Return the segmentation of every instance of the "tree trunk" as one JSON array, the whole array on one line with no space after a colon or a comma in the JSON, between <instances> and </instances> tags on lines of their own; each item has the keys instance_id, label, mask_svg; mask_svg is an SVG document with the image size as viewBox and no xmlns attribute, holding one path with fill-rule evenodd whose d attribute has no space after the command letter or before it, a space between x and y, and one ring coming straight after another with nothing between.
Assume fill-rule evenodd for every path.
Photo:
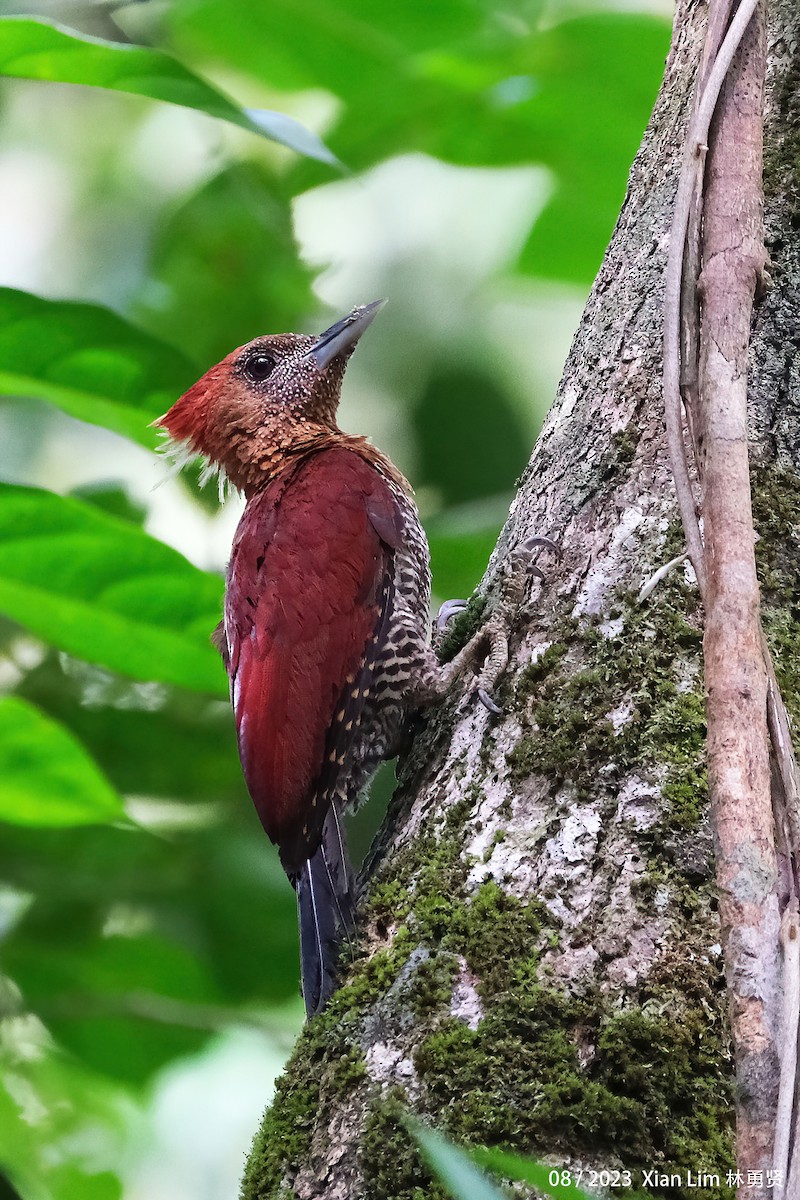
<instances>
[{"instance_id":1,"label":"tree trunk","mask_svg":"<svg viewBox=\"0 0 800 1200\"><path fill-rule=\"evenodd\" d=\"M662 285L672 202L706 11L696 0L680 5L663 87L634 167L621 216L579 327L560 386L477 600L461 623L461 639L495 600L508 550L535 533L556 537L564 553L531 588L512 629L510 665L497 694L504 715L493 717L462 690L422 723L401 766L400 785L369 865L361 914L362 951L328 1010L305 1029L255 1142L244 1180L244 1199L409 1200L443 1195L422 1166L400 1116L409 1107L461 1142L506 1146L563 1164L626 1169L646 1191L719 1200L733 1165L733 1087L705 771L701 608L691 571L679 566L638 604L642 582L684 548L664 439L660 386ZM798 719L800 640L797 542L800 518L800 15L793 0L771 0L765 141L765 219L773 282L754 317L749 388L755 515L766 629L789 708ZM698 1187L686 1180L689 1171L720 1176ZM664 1187L660 1175L679 1172L683 1186Z\"/></svg>"}]
</instances>

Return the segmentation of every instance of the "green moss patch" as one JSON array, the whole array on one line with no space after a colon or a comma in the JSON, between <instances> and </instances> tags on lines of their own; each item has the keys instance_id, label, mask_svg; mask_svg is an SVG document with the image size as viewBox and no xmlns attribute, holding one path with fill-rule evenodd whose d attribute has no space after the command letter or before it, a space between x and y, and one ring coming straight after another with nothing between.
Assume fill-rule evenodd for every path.
<instances>
[{"instance_id":1,"label":"green moss patch","mask_svg":"<svg viewBox=\"0 0 800 1200\"><path fill-rule=\"evenodd\" d=\"M415 1062L429 1110L457 1142L510 1146L525 1152L569 1155L591 1161L594 1154L632 1170L668 1165L673 1170L703 1168L722 1172L733 1164L730 1085L725 1037L702 1010L686 1016L684 997L654 997L641 1006L618 1012L598 998L575 999L537 985L498 996L475 1031L453 1018L443 1021L416 1050ZM703 1200L720 1200L717 1191L703 1194Z\"/></svg>"},{"instance_id":2,"label":"green moss patch","mask_svg":"<svg viewBox=\"0 0 800 1200\"><path fill-rule=\"evenodd\" d=\"M282 1200L286 1193L283 1181L287 1171L306 1157L310 1145L317 1114L320 1094L319 1081L315 1081L306 1074L299 1078L288 1071L278 1082L272 1105L267 1111L250 1153L242 1183L241 1197L263 1200Z\"/></svg>"},{"instance_id":3,"label":"green moss patch","mask_svg":"<svg viewBox=\"0 0 800 1200\"><path fill-rule=\"evenodd\" d=\"M465 897L466 880L471 864L462 851L475 797L467 797L449 810L444 821L397 855L376 881L362 913L362 928L387 936L389 924L394 931L388 944L368 957L364 953L348 966L345 981L323 1014L311 1021L303 1031L254 1144L243 1189L244 1200L280 1200L280 1190L307 1160L314 1123L323 1125L339 1098L364 1089L368 1112L361 1150L362 1167L370 1183L369 1197L409 1200L421 1186L424 1196L438 1197L398 1116L399 1092L385 1096L368 1084L360 1041L365 1022L392 986L398 989L392 1004L393 1018L415 1024L424 1030L448 1019L453 989L462 959L476 976L482 996L532 977L541 943L550 945L553 931L545 908L536 902L526 905L505 893L492 881L483 882L471 898ZM393 1177L396 1191L385 1190Z\"/></svg>"},{"instance_id":4,"label":"green moss patch","mask_svg":"<svg viewBox=\"0 0 800 1200\"><path fill-rule=\"evenodd\" d=\"M385 1095L375 1094L370 1100L361 1146L361 1159L364 1177L364 1200L450 1200L450 1195L434 1180L421 1158L414 1142L403 1123L410 1106L402 1088L392 1088Z\"/></svg>"},{"instance_id":5,"label":"green moss patch","mask_svg":"<svg viewBox=\"0 0 800 1200\"><path fill-rule=\"evenodd\" d=\"M513 701L523 723L523 736L507 758L515 780L540 772L555 785L572 784L579 799L588 799L598 791L607 797L630 772L659 769L663 795L669 807L663 823L685 829L695 828L707 813L707 781L703 763L705 732L704 704L699 673L690 681L682 677L687 657L699 663L702 635L683 615L697 604L695 595L674 575L660 586L647 604L638 607L633 596L621 595L609 619L619 623L619 630L594 618L580 623L569 618L562 619L558 639L518 679Z\"/></svg>"}]
</instances>

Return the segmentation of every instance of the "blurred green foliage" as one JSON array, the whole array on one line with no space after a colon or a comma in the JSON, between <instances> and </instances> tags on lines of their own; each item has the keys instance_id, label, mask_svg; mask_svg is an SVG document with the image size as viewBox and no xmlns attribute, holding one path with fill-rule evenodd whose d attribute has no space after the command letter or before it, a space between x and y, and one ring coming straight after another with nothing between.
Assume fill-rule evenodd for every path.
<instances>
[{"instance_id":1,"label":"blurred green foliage","mask_svg":"<svg viewBox=\"0 0 800 1200\"><path fill-rule=\"evenodd\" d=\"M528 1184L552 1200L590 1200L590 1194L570 1181L573 1172L559 1170L537 1160L486 1147L465 1151L426 1126L409 1118L407 1124L425 1159L454 1200L504 1200L505 1193L500 1191L478 1167L476 1163L504 1179Z\"/></svg>"},{"instance_id":2,"label":"blurred green foliage","mask_svg":"<svg viewBox=\"0 0 800 1200\"><path fill-rule=\"evenodd\" d=\"M52 23L22 16L4 17L0 38L0 75L52 82L63 82L120 91L193 108L275 139L303 153L309 153L330 165L336 160L311 134L282 114L248 111L234 104L172 57L154 48L84 37L77 31L62 28Z\"/></svg>"},{"instance_id":3,"label":"blurred green foliage","mask_svg":"<svg viewBox=\"0 0 800 1200\"><path fill-rule=\"evenodd\" d=\"M184 558L128 522L99 512L95 506L47 491L0 484L0 612L66 652L140 680L161 682L224 695L227 689L207 633L220 618L222 580L192 567Z\"/></svg>"},{"instance_id":4,"label":"blurred green foliage","mask_svg":"<svg viewBox=\"0 0 800 1200\"><path fill-rule=\"evenodd\" d=\"M147 336L111 311L96 306L69 302L54 302L10 288L0 288L0 386L5 394L40 398L60 407L72 417L97 424L151 447L155 441L147 423L163 412L194 379L191 362L174 348Z\"/></svg>"},{"instance_id":5,"label":"blurred green foliage","mask_svg":"<svg viewBox=\"0 0 800 1200\"><path fill-rule=\"evenodd\" d=\"M0 820L17 824L39 826L67 826L108 822L124 816L121 799L109 785L91 757L63 726L49 720L42 712L16 696L0 698Z\"/></svg>"},{"instance_id":6,"label":"blurred green foliage","mask_svg":"<svg viewBox=\"0 0 800 1200\"><path fill-rule=\"evenodd\" d=\"M121 470L116 443L78 432L82 421L147 449L157 444L150 425L210 362L263 331L322 326L319 269L341 267L336 256L313 266L301 257L295 235L297 203L347 187L368 190L371 171L397 154L426 154L459 168L545 167L551 183L541 212L519 217L521 233L484 279L459 273L482 249L464 242L451 264L404 251L390 216L383 221L382 273L367 263L362 286L385 285L396 301L353 363L362 433L377 424L421 491L438 595L469 595L482 573L548 398L514 386L508 344L482 315L495 293L551 280L586 288L595 274L624 193L626 175L652 104L668 42L666 20L588 2L566 18L535 0L407 0L273 0L179 0L123 6L7 0L3 12L55 18L121 43L98 46L35 20L0 20L0 74L136 91L137 101L51 86L52 123L20 118L20 100L47 86L8 80L0 91L0 164L22 151L68 171L75 205L62 220L53 286L34 296L1 272L0 311L0 435L0 831L0 1166L25 1200L117 1200L127 1107L144 1097L157 1071L237 1022L262 1026L298 992L294 899L247 798L240 774L223 670L207 639L220 614L222 581L148 533L152 507ZM184 135L203 145L198 170L158 141L164 99L233 122L236 134L200 116ZM71 455L108 454L108 475L69 494L42 449L68 435ZM211 531L219 506L188 471L174 509ZM412 184L397 200L398 213L425 207ZM330 155L314 133L280 119L283 109L319 128ZM305 153L293 154L243 130L266 132ZM56 191L34 198L45 214L63 202ZM74 281L81 302L63 300L65 279ZM386 770L377 788L385 805L392 777ZM438 311L442 295L452 297L452 318ZM87 121L76 150L74 121Z\"/></svg>"},{"instance_id":7,"label":"blurred green foliage","mask_svg":"<svg viewBox=\"0 0 800 1200\"><path fill-rule=\"evenodd\" d=\"M304 322L314 305L311 293L312 274L299 260L293 236L289 198L272 172L254 163L238 163L218 173L174 212L154 238L149 276L134 307L137 319L159 336L170 338L189 352L202 367L223 357L234 347L263 333L266 321L276 328L291 330Z\"/></svg>"}]
</instances>

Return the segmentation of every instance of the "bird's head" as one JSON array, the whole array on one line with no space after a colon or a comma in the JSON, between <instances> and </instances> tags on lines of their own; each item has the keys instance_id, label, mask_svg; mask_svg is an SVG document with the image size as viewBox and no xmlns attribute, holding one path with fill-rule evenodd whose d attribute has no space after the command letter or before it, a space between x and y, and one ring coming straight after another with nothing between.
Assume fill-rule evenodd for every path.
<instances>
[{"instance_id":1,"label":"bird's head","mask_svg":"<svg viewBox=\"0 0 800 1200\"><path fill-rule=\"evenodd\" d=\"M356 308L317 337L292 334L262 336L237 349L205 373L154 425L164 432L173 451L177 448L184 458L200 455L207 459L212 471L219 470L239 489L250 493L267 476L273 475L288 455L337 431L336 416L346 364L359 339L383 305L383 300Z\"/></svg>"}]
</instances>

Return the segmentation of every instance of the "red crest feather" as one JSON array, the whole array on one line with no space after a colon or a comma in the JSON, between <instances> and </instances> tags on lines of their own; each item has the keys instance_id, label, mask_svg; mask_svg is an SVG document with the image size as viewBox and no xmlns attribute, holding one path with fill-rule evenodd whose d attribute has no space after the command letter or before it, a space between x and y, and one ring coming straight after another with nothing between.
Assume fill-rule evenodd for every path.
<instances>
[{"instance_id":1,"label":"red crest feather","mask_svg":"<svg viewBox=\"0 0 800 1200\"><path fill-rule=\"evenodd\" d=\"M152 424L165 431L171 442L185 445L196 453L207 453L207 439L209 416L212 405L221 388L228 380L230 371L229 364L232 354L211 368L190 388L183 394L167 412Z\"/></svg>"}]
</instances>

